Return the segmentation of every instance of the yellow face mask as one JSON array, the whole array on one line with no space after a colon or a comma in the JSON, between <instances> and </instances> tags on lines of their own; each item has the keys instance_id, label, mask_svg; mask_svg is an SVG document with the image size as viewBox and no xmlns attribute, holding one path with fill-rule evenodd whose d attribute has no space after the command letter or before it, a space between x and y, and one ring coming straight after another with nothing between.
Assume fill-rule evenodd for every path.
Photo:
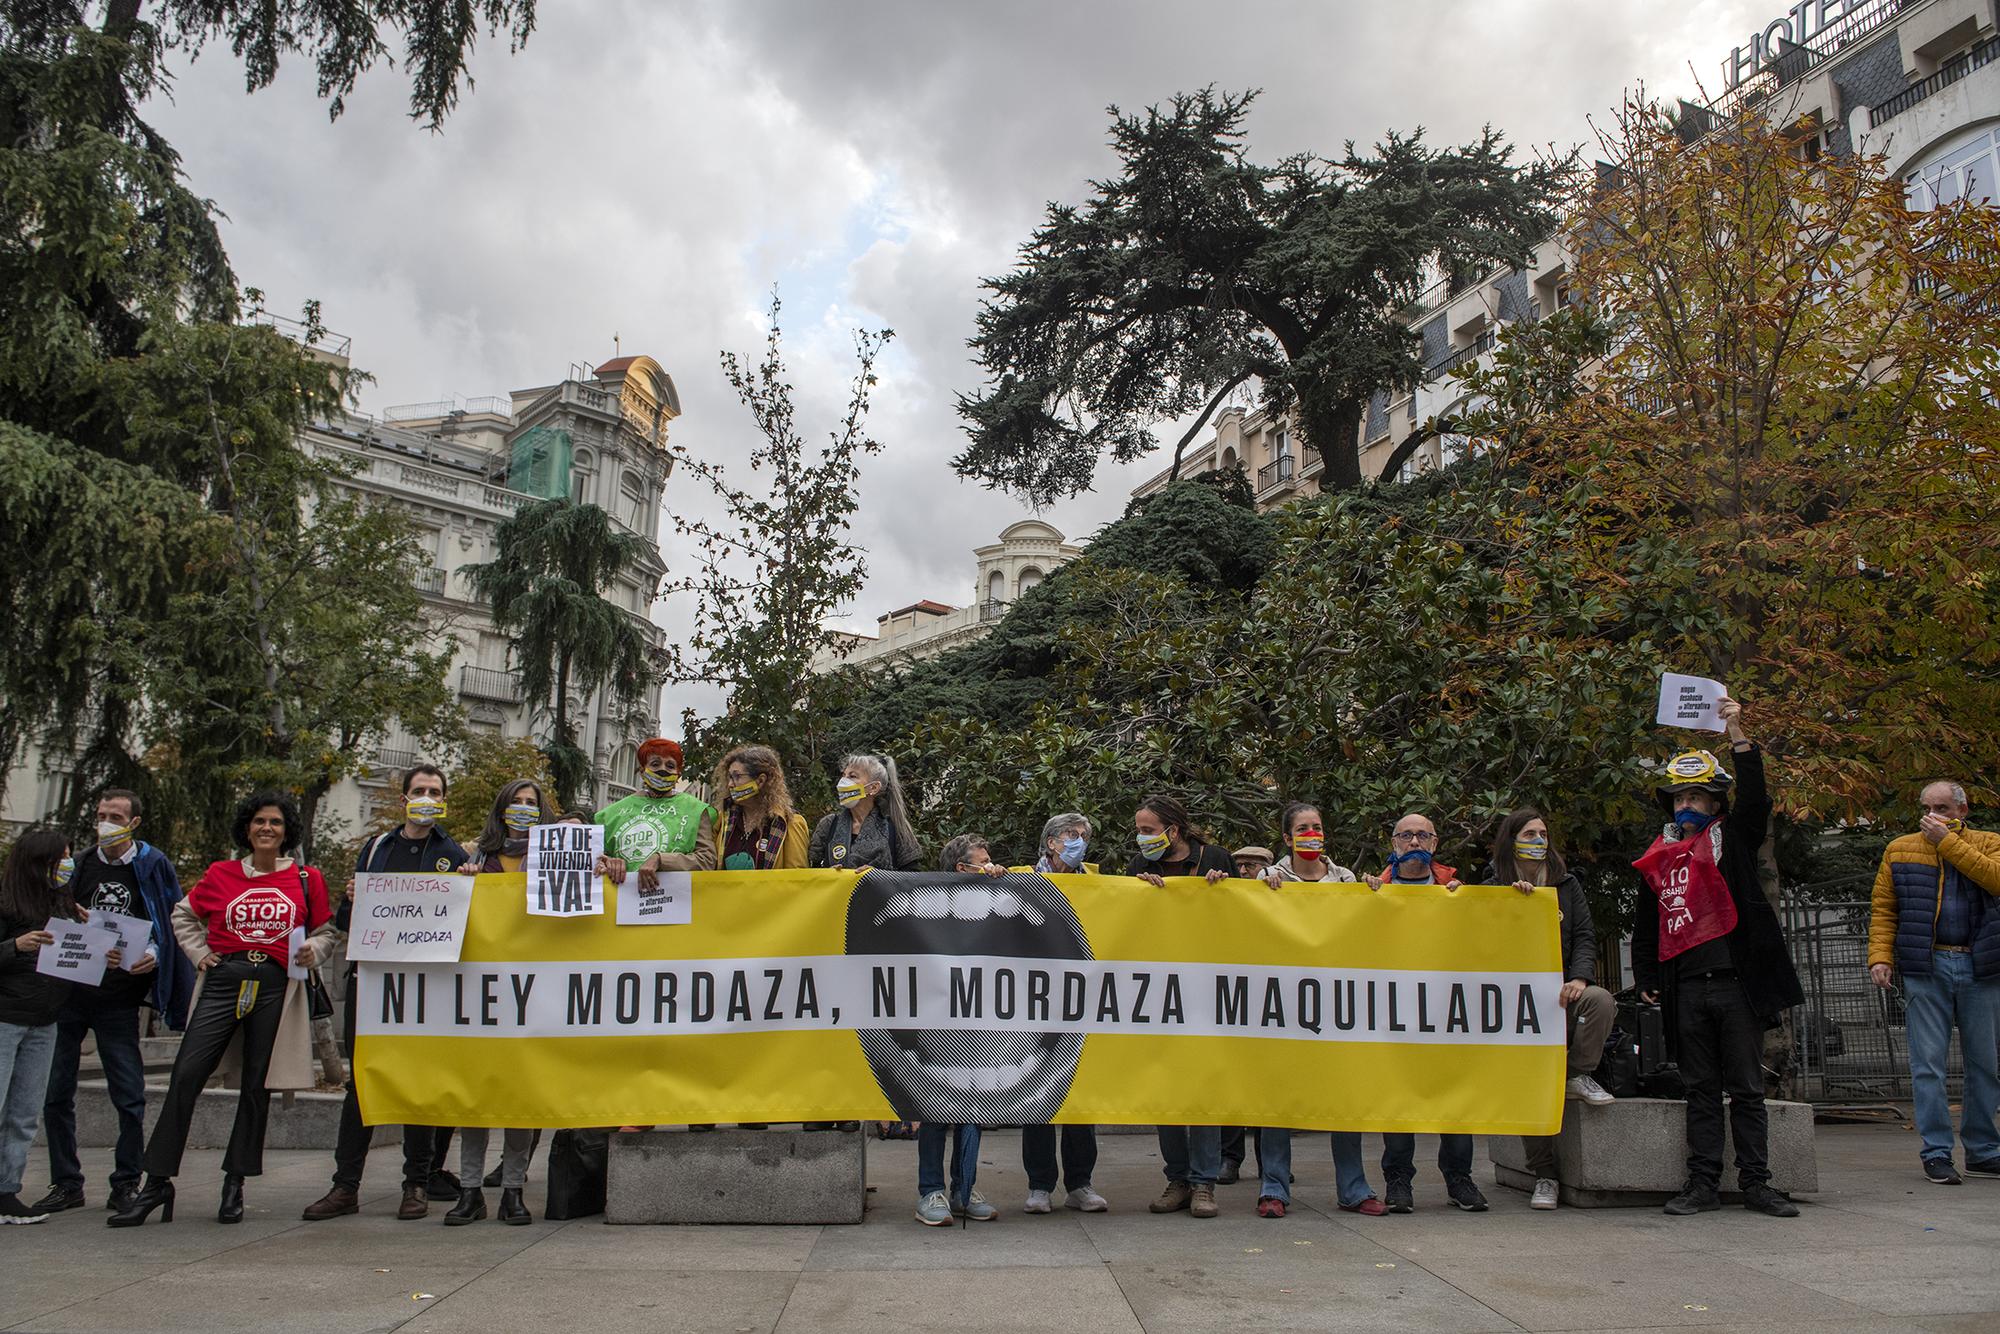
<instances>
[{"instance_id":1,"label":"yellow face mask","mask_svg":"<svg viewBox=\"0 0 2000 1334\"><path fill-rule=\"evenodd\" d=\"M406 819L413 823L424 824L432 824L444 818L447 811L446 802L440 798L417 797L406 800Z\"/></svg>"}]
</instances>

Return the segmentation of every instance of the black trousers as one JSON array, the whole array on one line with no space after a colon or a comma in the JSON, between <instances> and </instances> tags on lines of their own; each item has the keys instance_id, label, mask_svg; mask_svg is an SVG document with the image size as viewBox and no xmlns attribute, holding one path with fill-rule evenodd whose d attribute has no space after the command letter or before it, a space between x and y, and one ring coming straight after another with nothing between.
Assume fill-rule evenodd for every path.
<instances>
[{"instance_id":1,"label":"black trousers","mask_svg":"<svg viewBox=\"0 0 2000 1334\"><path fill-rule=\"evenodd\" d=\"M337 1137L332 1184L358 1191L372 1140L372 1129L363 1124L358 1105L357 1080L350 1074ZM444 1166L453 1128L407 1125L403 1127L404 1186L424 1186L434 1167ZM351 1064L354 1053L357 987L354 967L349 966L345 1003L344 1050Z\"/></svg>"},{"instance_id":2,"label":"black trousers","mask_svg":"<svg viewBox=\"0 0 2000 1334\"><path fill-rule=\"evenodd\" d=\"M1068 1191L1091 1186L1098 1153L1096 1127L1092 1125L1023 1125L1022 1130L1022 1158L1030 1190L1053 1191L1058 1181L1057 1143L1060 1134L1063 1184Z\"/></svg>"},{"instance_id":3,"label":"black trousers","mask_svg":"<svg viewBox=\"0 0 2000 1334\"><path fill-rule=\"evenodd\" d=\"M1227 1126L1221 1128L1221 1157L1226 1162L1234 1162L1239 1168L1246 1158L1246 1147L1254 1148L1259 1173L1262 1169L1261 1140L1256 1127Z\"/></svg>"},{"instance_id":4,"label":"black trousers","mask_svg":"<svg viewBox=\"0 0 2000 1334\"><path fill-rule=\"evenodd\" d=\"M178 1174L195 1107L202 1091L239 1028L243 1033L241 1086L236 1116L222 1168L228 1175L260 1176L270 1097L265 1084L282 1012L287 980L284 963L275 957L254 964L243 954L228 955L208 971L187 1025L159 1117L145 1151L145 1169L150 1176L170 1178ZM254 999L244 989L255 984ZM245 1013L238 1015L239 1000L244 1002Z\"/></svg>"},{"instance_id":5,"label":"black trousers","mask_svg":"<svg viewBox=\"0 0 2000 1334\"><path fill-rule=\"evenodd\" d=\"M1728 1129L1735 1150L1738 1187L1770 1182L1767 1151L1768 1127L1762 1071L1763 1029L1734 974L1708 974L1679 980L1676 988L1678 1055L1685 1088L1689 1181L1719 1189L1724 1149L1724 1093L1729 1096Z\"/></svg>"}]
</instances>

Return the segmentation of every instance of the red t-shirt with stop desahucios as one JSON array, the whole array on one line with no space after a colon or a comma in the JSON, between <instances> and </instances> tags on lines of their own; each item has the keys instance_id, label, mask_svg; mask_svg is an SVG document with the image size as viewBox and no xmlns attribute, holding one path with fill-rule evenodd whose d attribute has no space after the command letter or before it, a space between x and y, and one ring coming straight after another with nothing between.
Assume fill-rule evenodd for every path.
<instances>
[{"instance_id":1,"label":"red t-shirt with stop desahucios","mask_svg":"<svg viewBox=\"0 0 2000 1334\"><path fill-rule=\"evenodd\" d=\"M327 889L318 869L304 868L304 890L297 864L265 875L251 875L240 860L213 862L187 897L188 906L207 925L209 949L223 955L261 950L283 960L289 934L294 927L303 927L309 935L331 918Z\"/></svg>"}]
</instances>

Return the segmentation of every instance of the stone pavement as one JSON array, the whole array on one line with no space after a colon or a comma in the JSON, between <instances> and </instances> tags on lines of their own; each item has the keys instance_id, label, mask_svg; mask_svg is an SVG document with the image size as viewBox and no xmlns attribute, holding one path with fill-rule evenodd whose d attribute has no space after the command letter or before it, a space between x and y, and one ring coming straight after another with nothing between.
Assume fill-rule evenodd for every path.
<instances>
[{"instance_id":1,"label":"stone pavement","mask_svg":"<svg viewBox=\"0 0 2000 1334\"><path fill-rule=\"evenodd\" d=\"M1144 1212L1161 1179L1150 1136L1105 1136L1097 1181L1114 1212L1025 1217L1018 1133L994 1133L983 1142L981 1189L1005 1210L998 1223L932 1230L913 1223L914 1144L871 1144L869 1221L851 1227L607 1227L597 1219L512 1229L490 1221L447 1231L437 1220L394 1221L400 1155L387 1147L372 1155L362 1216L304 1225L297 1213L325 1187L330 1155L299 1150L270 1153L265 1176L249 1183L246 1223L224 1228L213 1221L220 1154L190 1152L175 1224L112 1232L95 1206L34 1227L0 1229L0 1327L25 1330L186 1331L594 1331L1043 1330L1079 1331L1293 1329L1450 1331L1692 1328L1773 1331L1992 1331L2000 1326L2000 1180L1941 1189L1920 1181L1914 1135L1896 1127L1821 1127L1822 1192L1791 1222L1735 1210L1676 1220L1650 1210L1530 1211L1522 1194L1488 1186L1493 1212L1469 1216L1449 1207L1433 1168L1419 1178L1415 1215L1366 1219L1336 1212L1324 1138L1302 1135L1295 1149L1299 1209L1282 1222L1256 1219L1254 1183L1221 1188L1224 1216L1210 1222ZM92 1206L99 1205L108 1151L86 1151ZM43 1154L30 1157L29 1198L46 1185ZM540 1215L541 1154L531 1176L530 1203Z\"/></svg>"}]
</instances>

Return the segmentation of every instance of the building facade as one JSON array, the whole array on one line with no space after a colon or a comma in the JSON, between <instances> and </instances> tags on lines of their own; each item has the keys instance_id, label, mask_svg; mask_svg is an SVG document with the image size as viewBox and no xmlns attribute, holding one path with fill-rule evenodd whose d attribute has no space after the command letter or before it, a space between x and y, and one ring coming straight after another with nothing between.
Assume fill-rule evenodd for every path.
<instances>
[{"instance_id":1,"label":"building facade","mask_svg":"<svg viewBox=\"0 0 2000 1334\"><path fill-rule=\"evenodd\" d=\"M1057 568L1081 554L1081 548L1067 542L1061 532L1045 522L1030 519L1014 523L1000 533L997 542L974 549L977 564L971 604L963 608L925 599L878 617L877 635L842 634L838 648L817 655L811 669L824 673L844 664L870 669L930 657L985 636L1016 599L1030 591Z\"/></svg>"},{"instance_id":2,"label":"building facade","mask_svg":"<svg viewBox=\"0 0 2000 1334\"><path fill-rule=\"evenodd\" d=\"M1913 207L1928 208L1963 198L2000 200L2000 0L1801 0L1733 48L1723 63L1720 95L1709 105L1681 102L1677 127L1690 142L1751 107L1794 132L1800 156L1880 154L1887 171L1904 182ZM1375 394L1360 429L1360 469L1365 478L1379 478L1401 444L1429 423L1450 420L1470 406L1451 372L1469 361L1485 361L1509 324L1541 319L1568 301L1568 248L1557 238L1538 247L1524 268L1501 266L1469 282L1439 282L1402 313L1422 339L1423 380L1414 390ZM1227 468L1241 468L1263 510L1319 492L1320 458L1297 439L1288 418L1262 408L1230 407L1218 412L1212 433L1185 454L1180 471L1185 478ZM1459 460L1472 442L1447 432L1423 439L1395 470L1398 480ZM1151 494L1166 486L1167 469L1136 486L1133 495Z\"/></svg>"},{"instance_id":3,"label":"building facade","mask_svg":"<svg viewBox=\"0 0 2000 1334\"><path fill-rule=\"evenodd\" d=\"M395 504L414 517L432 565L418 580L435 643L451 636L458 645L449 678L473 731L508 737L540 737L539 720L486 606L472 595L465 568L493 559L497 527L524 505L563 494L607 509L616 524L645 538L642 558L607 594L643 631L654 654L663 650L663 634L650 615L665 568L658 546L659 513L671 464L664 447L668 425L681 411L672 380L654 359L638 355L591 367L574 366L563 380L498 397L387 408L379 418L356 413L316 423L301 436L305 452L341 463L349 473L336 488L367 503ZM569 704L580 744L593 760L590 790L581 797L600 805L633 790L637 744L658 731L658 689L634 708L620 710L600 692L575 692ZM361 772L334 786L320 806L320 820L355 832L400 805L400 770L423 756L415 739L393 726L364 760ZM32 822L61 807L69 778L62 764L30 750L9 786L4 817L12 826Z\"/></svg>"}]
</instances>

